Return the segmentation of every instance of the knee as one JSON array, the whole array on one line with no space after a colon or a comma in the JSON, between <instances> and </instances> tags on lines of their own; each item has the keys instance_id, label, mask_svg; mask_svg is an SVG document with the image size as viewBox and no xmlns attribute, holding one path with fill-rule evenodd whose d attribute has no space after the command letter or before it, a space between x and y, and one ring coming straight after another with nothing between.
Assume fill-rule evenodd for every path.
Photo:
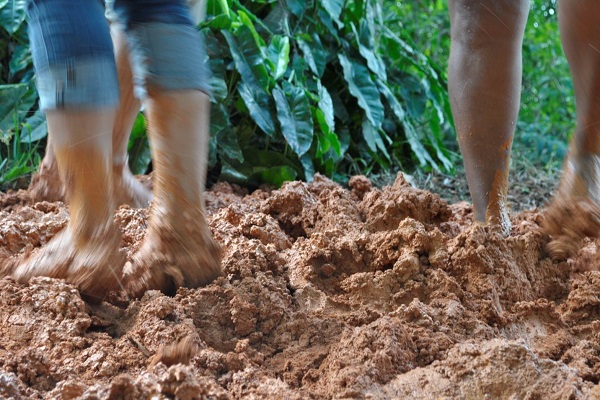
<instances>
[{"instance_id":1,"label":"knee","mask_svg":"<svg viewBox=\"0 0 600 400\"><path fill-rule=\"evenodd\" d=\"M453 44L462 44L471 49L476 49L493 45L506 44L520 46L530 6L529 0L449 0L451 23L451 37Z\"/></svg>"}]
</instances>

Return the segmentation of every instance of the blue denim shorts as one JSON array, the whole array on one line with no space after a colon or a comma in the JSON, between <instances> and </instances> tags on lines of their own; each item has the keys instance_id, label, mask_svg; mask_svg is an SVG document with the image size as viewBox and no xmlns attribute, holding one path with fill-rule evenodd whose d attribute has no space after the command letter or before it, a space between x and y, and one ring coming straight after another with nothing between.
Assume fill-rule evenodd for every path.
<instances>
[{"instance_id":1,"label":"blue denim shorts","mask_svg":"<svg viewBox=\"0 0 600 400\"><path fill-rule=\"evenodd\" d=\"M64 108L107 108L116 106L119 101L119 88L112 42L103 2L99 0L30 0L28 10L30 38L41 108L45 110ZM136 96L144 100L149 86L164 90L176 90L195 89L210 93L208 61L202 38L192 22L186 0L114 0L114 13L117 23L122 25L127 37L134 77Z\"/></svg>"}]
</instances>

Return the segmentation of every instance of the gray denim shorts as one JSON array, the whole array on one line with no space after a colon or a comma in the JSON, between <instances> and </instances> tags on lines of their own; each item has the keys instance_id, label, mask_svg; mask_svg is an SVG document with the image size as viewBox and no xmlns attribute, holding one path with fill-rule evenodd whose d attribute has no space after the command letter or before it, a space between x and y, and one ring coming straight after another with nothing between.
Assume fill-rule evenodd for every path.
<instances>
[{"instance_id":1,"label":"gray denim shorts","mask_svg":"<svg viewBox=\"0 0 600 400\"><path fill-rule=\"evenodd\" d=\"M119 90L112 41L103 3L99 0L30 0L28 11L29 21L29 30L41 108L45 110L63 108L104 108L117 106L119 99ZM149 86L164 90L178 90L195 89L210 93L208 61L202 37L196 29L185 0L111 0L109 16L124 29L129 47L134 78L136 96L144 100Z\"/></svg>"}]
</instances>

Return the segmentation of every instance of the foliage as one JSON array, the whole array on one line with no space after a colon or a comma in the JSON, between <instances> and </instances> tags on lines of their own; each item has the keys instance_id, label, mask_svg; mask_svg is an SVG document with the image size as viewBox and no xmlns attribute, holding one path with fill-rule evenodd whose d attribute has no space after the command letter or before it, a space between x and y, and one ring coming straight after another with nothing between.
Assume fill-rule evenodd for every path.
<instances>
[{"instance_id":1,"label":"foliage","mask_svg":"<svg viewBox=\"0 0 600 400\"><path fill-rule=\"evenodd\" d=\"M38 140L46 136L45 120L42 114L36 111L37 95L32 80L32 64L27 35L26 24L24 23L27 1L16 1L0 0L0 67L0 183L12 181L31 172L38 165L40 158L40 152Z\"/></svg>"},{"instance_id":2,"label":"foliage","mask_svg":"<svg viewBox=\"0 0 600 400\"><path fill-rule=\"evenodd\" d=\"M339 180L356 173L368 174L412 168L451 170L457 159L457 148L453 134L446 89L446 68L449 49L449 26L446 0L389 2L381 0L333 0L329 1L273 0L208 0L208 19L199 27L204 33L213 72L213 101L211 124L210 176L252 185L266 182L277 185L288 179L309 179L316 170ZM574 104L570 76L557 33L555 0L533 0L523 48L524 59L522 104L515 142L517 153L530 158L542 157L544 163L562 159L574 119ZM44 117L38 109L25 18L26 0L0 0L0 185L27 174L37 167L47 131ZM146 172L151 163L144 117L139 115L129 145L131 168L137 173Z\"/></svg>"},{"instance_id":3,"label":"foliage","mask_svg":"<svg viewBox=\"0 0 600 400\"><path fill-rule=\"evenodd\" d=\"M349 174L395 169L399 163L408 168L415 163L425 168L451 169L453 154L448 151L444 141L451 127L442 74L428 56L415 49L409 36L390 30L383 0L335 0L324 2L292 0L255 0L242 3L237 0L210 0L208 4L208 19L199 27L204 31L213 72L213 97L210 164L212 176L248 184L270 183L277 185L286 180L301 178L310 179L316 170L341 180ZM0 0L1 70L3 107L0 111L0 136L3 146L0 151L0 183L33 170L47 130L33 91L31 59L24 20L27 0ZM130 145L130 161L134 172L145 172L150 161L144 121L140 115L134 129Z\"/></svg>"},{"instance_id":4,"label":"foliage","mask_svg":"<svg viewBox=\"0 0 600 400\"><path fill-rule=\"evenodd\" d=\"M534 160L536 165L547 165L553 167L563 159L566 149L566 143L574 126L575 110L571 79L568 65L563 53L558 32L556 0L532 0L530 12L523 43L523 81L520 114L515 136L515 147L514 156ZM396 24L390 25L399 31L406 32L423 52L445 71L450 50L449 19L446 0L439 0L425 2L418 0L394 2L388 7L395 9L388 15L392 15Z\"/></svg>"},{"instance_id":5,"label":"foliage","mask_svg":"<svg viewBox=\"0 0 600 400\"><path fill-rule=\"evenodd\" d=\"M451 128L445 84L440 71L426 55L416 50L408 38L389 29L383 0L337 0L325 2L292 0L282 1L249 0L243 5L237 0L208 0L208 20L203 24L213 72L214 100L212 130L214 143L210 166L220 165L221 178L252 184L266 182L278 185L283 181L297 178L310 179L316 170L338 179L350 173L366 173L397 168L397 164L413 165L415 160L421 167L451 170L452 157L443 142Z\"/></svg>"},{"instance_id":6,"label":"foliage","mask_svg":"<svg viewBox=\"0 0 600 400\"><path fill-rule=\"evenodd\" d=\"M575 107L572 82L568 65L561 46L558 31L556 0L535 0L532 4L523 44L523 86L521 110L515 141L516 155L534 160L538 160L537 164L551 164L555 166L561 162L566 154L566 144L574 128L575 120Z\"/></svg>"}]
</instances>

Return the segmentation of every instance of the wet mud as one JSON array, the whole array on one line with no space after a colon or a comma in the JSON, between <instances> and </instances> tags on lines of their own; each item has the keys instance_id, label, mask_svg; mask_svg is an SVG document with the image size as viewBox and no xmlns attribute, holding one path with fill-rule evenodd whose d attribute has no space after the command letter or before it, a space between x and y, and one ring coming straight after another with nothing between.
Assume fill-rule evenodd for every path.
<instances>
[{"instance_id":1,"label":"wet mud","mask_svg":"<svg viewBox=\"0 0 600 400\"><path fill-rule=\"evenodd\" d=\"M173 297L149 290L141 300L131 301L118 291L101 304L86 304L74 287L58 279L35 278L26 286L6 277L0 282L0 398L77 399L205 398L218 399L264 398L477 399L600 399L600 280L599 241L585 238L567 261L554 261L547 252L548 237L539 228L542 219L536 210L513 215L510 237L472 223L472 210L466 203L448 204L434 194L411 187L400 174L394 185L378 189L363 177L354 177L346 189L318 175L313 183L290 182L279 190L258 190L252 193L228 184L218 184L206 194L208 220L214 236L222 248L224 275L203 289L179 289ZM31 203L26 193L0 194L0 261L21 256L44 244L65 226L69 215L62 203ZM123 234L121 246L129 258L140 245L148 223L148 211L121 207L115 219Z\"/></svg>"}]
</instances>

